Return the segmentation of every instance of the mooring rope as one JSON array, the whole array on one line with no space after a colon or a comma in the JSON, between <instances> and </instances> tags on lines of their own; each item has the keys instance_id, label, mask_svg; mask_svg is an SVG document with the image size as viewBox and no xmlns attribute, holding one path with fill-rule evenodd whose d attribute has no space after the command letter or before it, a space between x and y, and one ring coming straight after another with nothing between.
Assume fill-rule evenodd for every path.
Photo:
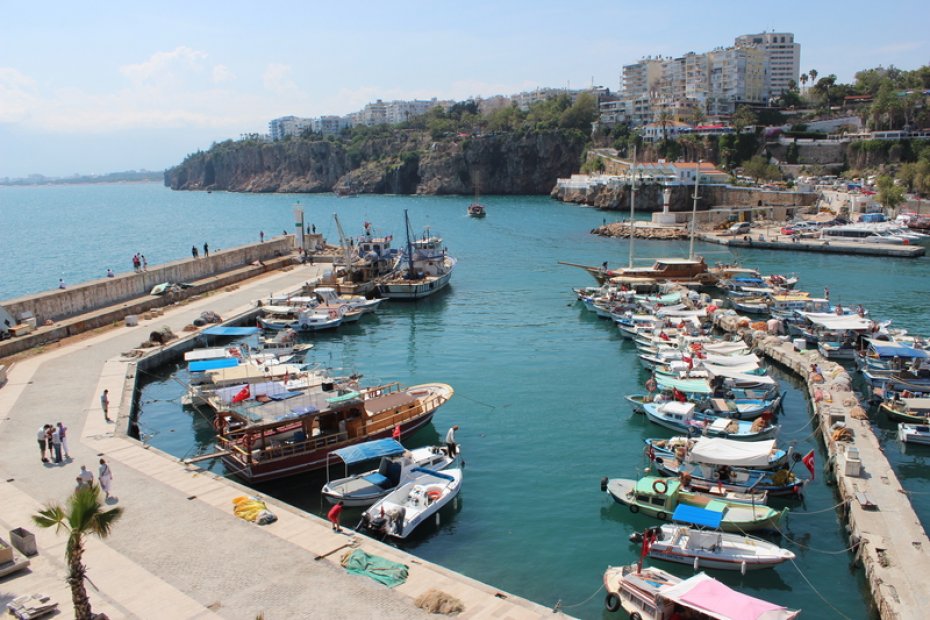
<instances>
[{"instance_id":1,"label":"mooring rope","mask_svg":"<svg viewBox=\"0 0 930 620\"><path fill-rule=\"evenodd\" d=\"M558 600L552 609L553 613L557 613L563 609L569 609L583 605L587 603L597 595L597 594L606 587L602 584L595 592L582 602L576 604L570 605L563 605L561 599Z\"/></svg>"},{"instance_id":2,"label":"mooring rope","mask_svg":"<svg viewBox=\"0 0 930 620\"><path fill-rule=\"evenodd\" d=\"M844 614L824 597L813 585L804 573L803 573L794 560L790 560L802 578L817 596L828 606L835 611L838 615L846 620L852 620Z\"/></svg>"}]
</instances>

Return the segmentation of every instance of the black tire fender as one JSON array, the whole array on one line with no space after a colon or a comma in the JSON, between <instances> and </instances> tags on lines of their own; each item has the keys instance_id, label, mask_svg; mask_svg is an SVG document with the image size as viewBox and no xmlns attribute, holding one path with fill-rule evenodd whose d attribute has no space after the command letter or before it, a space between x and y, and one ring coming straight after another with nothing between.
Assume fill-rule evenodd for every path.
<instances>
[{"instance_id":1,"label":"black tire fender","mask_svg":"<svg viewBox=\"0 0 930 620\"><path fill-rule=\"evenodd\" d=\"M606 595L605 602L605 606L606 610L610 612L614 612L618 611L621 607L621 603L620 598L616 593L611 592Z\"/></svg>"}]
</instances>

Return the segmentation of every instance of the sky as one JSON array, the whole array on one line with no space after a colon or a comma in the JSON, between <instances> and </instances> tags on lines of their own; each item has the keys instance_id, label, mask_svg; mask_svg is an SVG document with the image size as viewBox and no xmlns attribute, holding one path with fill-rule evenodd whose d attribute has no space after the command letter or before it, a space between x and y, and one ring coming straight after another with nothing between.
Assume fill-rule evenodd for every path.
<instances>
[{"instance_id":1,"label":"sky","mask_svg":"<svg viewBox=\"0 0 930 620\"><path fill-rule=\"evenodd\" d=\"M792 32L801 46L801 72L816 69L820 76L835 74L840 82L852 82L856 71L881 65L912 69L930 63L930 37L926 36L930 2L914 0L824 2L785 0L778 3L591 0L583 3L543 0L508 0L355 2L203 0L140 2L0 1L0 178L37 174L63 176L143 169L163 170L216 142L250 133L267 133L269 120L286 115L306 117L353 112L378 99L464 99L512 94L541 87L586 87L592 84L619 89L622 66L651 55L674 56L732 45L735 36L766 31Z\"/></svg>"}]
</instances>

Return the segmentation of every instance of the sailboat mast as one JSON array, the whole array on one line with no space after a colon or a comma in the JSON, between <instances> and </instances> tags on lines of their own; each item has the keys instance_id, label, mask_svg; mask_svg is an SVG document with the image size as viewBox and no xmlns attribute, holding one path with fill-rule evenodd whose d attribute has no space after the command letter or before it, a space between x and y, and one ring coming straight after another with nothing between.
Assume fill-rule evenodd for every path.
<instances>
[{"instance_id":1,"label":"sailboat mast","mask_svg":"<svg viewBox=\"0 0 930 620\"><path fill-rule=\"evenodd\" d=\"M336 213L334 213L334 218L337 228L338 234L339 232L340 244L344 251L344 256L346 264L346 268L349 275L353 272L353 262L351 258L351 249L340 222Z\"/></svg>"},{"instance_id":2,"label":"sailboat mast","mask_svg":"<svg viewBox=\"0 0 930 620\"><path fill-rule=\"evenodd\" d=\"M636 169L637 155L636 146L634 143L633 148L633 157L631 171L631 188L630 211L630 224L629 229L630 233L629 242L629 256L628 267L633 269L634 253L635 225L635 208L636 186Z\"/></svg>"},{"instance_id":3,"label":"sailboat mast","mask_svg":"<svg viewBox=\"0 0 930 620\"><path fill-rule=\"evenodd\" d=\"M405 208L404 212L405 216L405 226L407 251L408 273L408 278L413 278L414 274L413 263L413 248L411 238L411 233L408 212Z\"/></svg>"},{"instance_id":4,"label":"sailboat mast","mask_svg":"<svg viewBox=\"0 0 930 620\"><path fill-rule=\"evenodd\" d=\"M699 187L700 175L702 160L698 160L696 175L695 180L695 185L693 199L693 204L690 234L689 259L694 260L694 246L696 223L697 206L699 198L698 191Z\"/></svg>"}]
</instances>

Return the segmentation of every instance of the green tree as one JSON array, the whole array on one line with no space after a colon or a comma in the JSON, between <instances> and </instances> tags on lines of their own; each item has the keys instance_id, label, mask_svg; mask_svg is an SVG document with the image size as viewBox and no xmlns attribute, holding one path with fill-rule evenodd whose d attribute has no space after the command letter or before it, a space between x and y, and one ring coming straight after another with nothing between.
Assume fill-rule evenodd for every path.
<instances>
[{"instance_id":1,"label":"green tree","mask_svg":"<svg viewBox=\"0 0 930 620\"><path fill-rule=\"evenodd\" d=\"M757 118L754 112L747 106L739 106L736 110L731 119L731 123L737 135L739 135L746 127L755 125L757 122Z\"/></svg>"},{"instance_id":2,"label":"green tree","mask_svg":"<svg viewBox=\"0 0 930 620\"><path fill-rule=\"evenodd\" d=\"M585 92L579 94L574 103L568 108L562 111L559 117L559 126L564 129L577 129L590 134L592 124L598 115L598 108L597 99L590 93Z\"/></svg>"},{"instance_id":3,"label":"green tree","mask_svg":"<svg viewBox=\"0 0 930 620\"><path fill-rule=\"evenodd\" d=\"M905 201L905 190L903 186L894 183L894 178L883 174L878 180L877 184L879 189L877 197L878 201L887 209L892 213L896 211L897 207Z\"/></svg>"},{"instance_id":4,"label":"green tree","mask_svg":"<svg viewBox=\"0 0 930 620\"><path fill-rule=\"evenodd\" d=\"M94 616L84 582L86 578L86 567L83 562L85 537L92 535L105 539L110 533L113 525L123 513L123 509L119 507L103 511L99 496L99 488L95 485L79 489L68 499L66 508L55 504L50 504L32 517L35 524L43 528L56 528L56 532L65 528L69 533L65 554L68 565L68 576L66 580L71 588L75 619L80 620L91 620Z\"/></svg>"},{"instance_id":5,"label":"green tree","mask_svg":"<svg viewBox=\"0 0 930 620\"><path fill-rule=\"evenodd\" d=\"M781 180L783 177L778 167L769 163L762 155L757 155L748 160L743 162L742 167L745 174L752 177L757 181L762 180L768 181Z\"/></svg>"}]
</instances>

